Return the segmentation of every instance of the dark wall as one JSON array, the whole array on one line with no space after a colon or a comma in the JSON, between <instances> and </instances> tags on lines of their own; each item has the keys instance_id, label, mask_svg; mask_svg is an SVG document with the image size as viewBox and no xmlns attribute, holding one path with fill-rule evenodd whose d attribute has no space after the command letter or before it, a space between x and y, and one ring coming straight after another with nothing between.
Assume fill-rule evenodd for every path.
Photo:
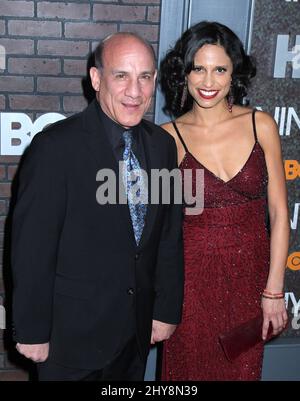
<instances>
[{"instance_id":1,"label":"dark wall","mask_svg":"<svg viewBox=\"0 0 300 401\"><path fill-rule=\"evenodd\" d=\"M255 56L257 64L257 74L250 92L251 104L259 107L273 115L279 124L287 182L291 223L291 240L286 272L286 297L290 314L292 321L289 329L284 336L300 336L300 307L297 314L296 304L300 305L300 238L299 234L300 218L300 103L299 95L300 91L300 2L280 0L256 0L253 27L251 53ZM295 52L291 53L294 47Z\"/></svg>"},{"instance_id":2,"label":"dark wall","mask_svg":"<svg viewBox=\"0 0 300 401\"><path fill-rule=\"evenodd\" d=\"M9 205L11 198L12 185L20 159L20 155L8 155L3 145L7 130L3 128L4 113L22 113L15 117L14 128L17 129L22 119L23 137L30 141L34 134L34 127L30 124L42 115L55 112L67 116L82 110L87 104L93 94L86 78L87 70L87 61L92 51L101 38L118 31L135 31L150 41L157 51L159 30L160 0L109 0L99 1L93 0L71 1L38 1L0 0L0 130L1 145L0 153L0 314L3 310L2 304L6 298L7 326L10 318L10 292L9 243ZM27 380L27 365L21 370L17 355L12 350L12 345L7 339L9 331L0 328L0 380ZM153 106L146 118L153 119Z\"/></svg>"}]
</instances>

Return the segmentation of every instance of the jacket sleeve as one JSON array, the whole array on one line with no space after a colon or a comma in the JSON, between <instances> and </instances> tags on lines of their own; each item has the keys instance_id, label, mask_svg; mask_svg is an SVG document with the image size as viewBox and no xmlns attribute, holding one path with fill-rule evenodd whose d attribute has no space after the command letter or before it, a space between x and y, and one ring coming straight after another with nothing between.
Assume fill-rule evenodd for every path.
<instances>
[{"instance_id":1,"label":"jacket sleeve","mask_svg":"<svg viewBox=\"0 0 300 401\"><path fill-rule=\"evenodd\" d=\"M176 205L174 197L174 186L175 180L171 180L170 188L171 192L170 197L171 201L169 205L165 205L166 209L160 241L157 259L155 290L156 294L153 318L166 323L175 324L180 323L182 310L184 278L183 269L183 253L182 230L182 219L183 213L182 202ZM169 170L177 169L177 152L175 142L171 137L172 143L170 147L169 166ZM182 187L181 180L176 180L176 185L179 185L180 192ZM178 170L178 174L181 172Z\"/></svg>"},{"instance_id":2,"label":"jacket sleeve","mask_svg":"<svg viewBox=\"0 0 300 401\"><path fill-rule=\"evenodd\" d=\"M25 155L20 167L17 196L12 219L12 237L11 256L13 280L13 335L15 340L22 343L33 344L44 343L49 341L51 329L53 292L58 246L64 219L66 196L64 175L58 152L54 145L53 138L46 133L39 133L34 138Z\"/></svg>"}]
</instances>

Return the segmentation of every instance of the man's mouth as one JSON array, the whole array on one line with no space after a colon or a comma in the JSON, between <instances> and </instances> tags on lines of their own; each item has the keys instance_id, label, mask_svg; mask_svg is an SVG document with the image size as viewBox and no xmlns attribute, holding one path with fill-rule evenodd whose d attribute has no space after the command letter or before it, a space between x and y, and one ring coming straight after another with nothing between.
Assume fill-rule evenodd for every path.
<instances>
[{"instance_id":1,"label":"man's mouth","mask_svg":"<svg viewBox=\"0 0 300 401\"><path fill-rule=\"evenodd\" d=\"M129 110L137 110L140 106L140 104L134 104L122 103L123 106Z\"/></svg>"}]
</instances>

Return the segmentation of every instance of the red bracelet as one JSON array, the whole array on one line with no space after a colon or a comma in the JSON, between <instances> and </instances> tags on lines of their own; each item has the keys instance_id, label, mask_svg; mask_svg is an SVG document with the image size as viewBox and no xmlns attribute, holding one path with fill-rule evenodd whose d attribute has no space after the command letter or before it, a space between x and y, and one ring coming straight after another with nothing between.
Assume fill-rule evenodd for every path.
<instances>
[{"instance_id":1,"label":"red bracelet","mask_svg":"<svg viewBox=\"0 0 300 401\"><path fill-rule=\"evenodd\" d=\"M277 293L272 293L266 290L266 289L262 292L265 294L272 296L284 296L284 293L283 292Z\"/></svg>"},{"instance_id":2,"label":"red bracelet","mask_svg":"<svg viewBox=\"0 0 300 401\"><path fill-rule=\"evenodd\" d=\"M276 300L279 299L283 299L284 297L284 295L278 296L270 296L263 294L262 295L263 299L264 298Z\"/></svg>"}]
</instances>

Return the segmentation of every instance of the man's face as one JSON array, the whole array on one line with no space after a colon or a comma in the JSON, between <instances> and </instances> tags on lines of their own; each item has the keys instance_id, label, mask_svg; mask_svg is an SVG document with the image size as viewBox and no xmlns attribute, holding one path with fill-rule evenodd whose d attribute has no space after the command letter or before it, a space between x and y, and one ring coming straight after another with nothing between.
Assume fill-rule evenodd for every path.
<instances>
[{"instance_id":1,"label":"man's face","mask_svg":"<svg viewBox=\"0 0 300 401\"><path fill-rule=\"evenodd\" d=\"M110 39L103 51L103 67L100 71L94 67L90 71L93 86L97 93L97 98L103 111L113 120L124 127L129 128L136 125L140 122L150 105L155 86L156 72L153 58L149 50L145 45L135 38L129 37L116 37Z\"/></svg>"}]
</instances>

